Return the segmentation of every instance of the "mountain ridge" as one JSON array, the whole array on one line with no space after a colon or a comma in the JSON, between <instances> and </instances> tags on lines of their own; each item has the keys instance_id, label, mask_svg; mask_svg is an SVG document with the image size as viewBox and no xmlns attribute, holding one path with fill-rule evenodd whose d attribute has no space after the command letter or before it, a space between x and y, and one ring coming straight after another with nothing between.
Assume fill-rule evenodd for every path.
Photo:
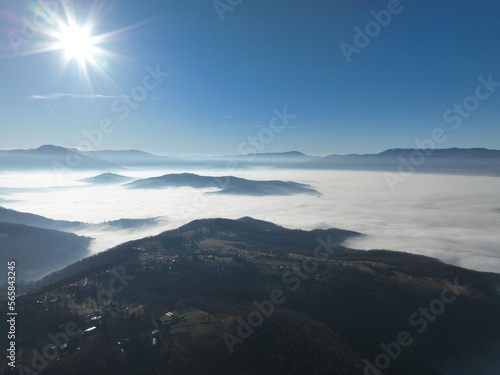
<instances>
[{"instance_id":1,"label":"mountain ridge","mask_svg":"<svg viewBox=\"0 0 500 375\"><path fill-rule=\"evenodd\" d=\"M17 265L16 270L16 277L18 282L38 280L41 277L51 272L55 269L60 269L88 255L88 251L91 244L92 238L52 229L47 229L20 224L6 223L0 221L0 232L6 235L2 240L0 246L2 250L0 253L0 259L4 265L7 261L15 260ZM1 271L2 276L6 276L6 271Z\"/></svg>"},{"instance_id":2,"label":"mountain ridge","mask_svg":"<svg viewBox=\"0 0 500 375\"><path fill-rule=\"evenodd\" d=\"M0 222L24 225L50 230L55 230L69 232L85 228L101 228L105 226L117 227L118 229L123 222L126 228L130 228L154 223L156 221L160 220L160 217L140 219L123 218L115 220L105 221L101 223L88 223L76 221L56 220L48 218L44 216L10 209L0 206Z\"/></svg>"},{"instance_id":3,"label":"mountain ridge","mask_svg":"<svg viewBox=\"0 0 500 375\"><path fill-rule=\"evenodd\" d=\"M238 169L249 169L260 167L282 169L373 171L399 174L407 172L500 177L500 150L484 148L446 148L440 149L394 148L371 154L332 154L320 157L306 155L299 151L259 153L243 155L207 156L188 157L184 156L160 156L137 150L119 150L83 151L51 145L44 145L37 149L0 151L0 163L5 170L54 170L60 172L75 170L118 171L126 169L142 169L146 168L178 170L195 169L219 170ZM227 194L266 195L254 186L237 186L216 193Z\"/></svg>"},{"instance_id":4,"label":"mountain ridge","mask_svg":"<svg viewBox=\"0 0 500 375\"><path fill-rule=\"evenodd\" d=\"M289 195L303 193L318 195L321 194L309 185L290 181L270 180L265 181L259 180L252 180L231 176L204 176L192 173L171 173L165 175L136 180L124 185L126 187L134 189L159 189L169 187L213 188L220 190L210 193L215 194L257 195L255 196L274 195Z\"/></svg>"},{"instance_id":5,"label":"mountain ridge","mask_svg":"<svg viewBox=\"0 0 500 375\"><path fill-rule=\"evenodd\" d=\"M72 321L83 332L92 331L92 337L85 333L68 342L69 347L48 362L41 375L63 375L71 369L75 375L87 373L104 374L113 368L123 374L175 372L180 374L201 375L208 369L217 374L271 373L300 375L305 373L355 375L367 374L386 345L393 347L403 329L412 340L408 347L403 347L384 370L385 375L443 375L439 370L444 362L470 353L469 358L480 355L484 344L498 343L500 328L497 323L500 312L500 275L467 270L446 264L428 257L383 250L366 251L346 249L333 237L328 238L328 231L298 231L249 217L234 220L219 218L197 220L158 235L128 242L78 262L46 278L37 290L18 299L24 311L19 316L18 348L27 354L41 349L48 330L55 332L62 321ZM98 298L113 282L121 287L107 299ZM495 363L482 361L480 356L474 363L495 371ZM448 302L442 311L435 310L438 302L443 294ZM281 302L269 307L270 299L280 290ZM251 326L251 318L260 312L262 322ZM30 366L31 356L20 357L20 363ZM240 332L251 332L240 340Z\"/></svg>"}]
</instances>

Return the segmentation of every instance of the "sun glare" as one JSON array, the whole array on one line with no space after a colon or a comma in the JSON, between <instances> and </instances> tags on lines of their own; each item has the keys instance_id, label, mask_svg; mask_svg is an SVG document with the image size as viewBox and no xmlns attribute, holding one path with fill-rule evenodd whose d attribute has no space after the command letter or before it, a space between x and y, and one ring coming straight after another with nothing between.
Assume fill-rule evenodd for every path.
<instances>
[{"instance_id":1,"label":"sun glare","mask_svg":"<svg viewBox=\"0 0 500 375\"><path fill-rule=\"evenodd\" d=\"M60 46L68 59L76 59L82 62L91 60L96 49L93 43L93 40L88 31L84 28L79 28L74 26L72 27L68 27L60 36Z\"/></svg>"},{"instance_id":2,"label":"sun glare","mask_svg":"<svg viewBox=\"0 0 500 375\"><path fill-rule=\"evenodd\" d=\"M33 20L45 19L46 27L34 30L40 33L40 38L35 38L28 44L26 49L19 53L23 55L31 55L56 52L53 56L58 59L60 66L59 73L61 78L68 70L79 79L73 82L86 86L85 91L93 92L93 81L98 77L119 90L113 80L113 63L118 62L129 61L126 57L114 50L107 49L102 45L110 45L117 42L122 34L144 25L147 21L104 32L105 26L102 26L102 19L113 7L109 5L102 5L106 2L93 2L92 6L88 7L84 13L77 13L68 2L49 10L46 6L35 6L36 14ZM13 58L19 55L17 53L9 55Z\"/></svg>"}]
</instances>

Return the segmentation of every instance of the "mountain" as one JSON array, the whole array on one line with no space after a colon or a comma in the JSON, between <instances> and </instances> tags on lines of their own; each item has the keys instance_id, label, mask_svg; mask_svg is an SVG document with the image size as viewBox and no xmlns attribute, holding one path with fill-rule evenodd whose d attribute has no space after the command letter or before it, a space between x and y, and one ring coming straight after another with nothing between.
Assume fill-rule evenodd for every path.
<instances>
[{"instance_id":1,"label":"mountain","mask_svg":"<svg viewBox=\"0 0 500 375\"><path fill-rule=\"evenodd\" d=\"M397 173L417 172L436 173L449 173L456 174L477 175L500 176L500 151L482 148L466 149L457 148L441 149L390 149L377 154L329 155L316 160L289 166L295 168L318 169L361 170L370 170L385 171Z\"/></svg>"},{"instance_id":2,"label":"mountain","mask_svg":"<svg viewBox=\"0 0 500 375\"><path fill-rule=\"evenodd\" d=\"M118 165L104 160L84 155L80 152L70 149L52 145L44 145L36 149L0 151L0 164L4 170L44 169L47 170L53 170L59 173L63 173L74 169L81 170L120 169Z\"/></svg>"},{"instance_id":3,"label":"mountain","mask_svg":"<svg viewBox=\"0 0 500 375\"><path fill-rule=\"evenodd\" d=\"M132 149L130 150L103 150L87 151L81 152L86 155L97 157L108 160L112 160L113 159L117 161L127 159L145 159L160 158L160 156L138 150Z\"/></svg>"},{"instance_id":4,"label":"mountain","mask_svg":"<svg viewBox=\"0 0 500 375\"><path fill-rule=\"evenodd\" d=\"M319 192L307 185L294 182L288 182L276 180L270 181L258 181L229 176L215 177L217 176L202 176L190 173L182 173L180 174L168 174L161 176L138 180L125 185L130 188L137 189L157 189L171 187L213 188L221 189L215 194L246 195L260 196L271 195L289 195L303 193L314 194L319 195Z\"/></svg>"},{"instance_id":5,"label":"mountain","mask_svg":"<svg viewBox=\"0 0 500 375\"><path fill-rule=\"evenodd\" d=\"M69 233L33 227L17 224L6 223L0 222L0 233L3 234L0 245L0 263L6 265L9 260L15 260L17 265L16 270L16 276L18 281L37 280L48 273L72 263L88 255L88 250L92 238L79 236ZM2 276L2 280L6 280L7 267L1 271Z\"/></svg>"},{"instance_id":6,"label":"mountain","mask_svg":"<svg viewBox=\"0 0 500 375\"><path fill-rule=\"evenodd\" d=\"M238 220L218 219L197 220L163 234L126 243L81 261L44 279L36 291L18 298L16 345L19 366L35 367L39 374L106 374L114 371L125 375L165 373L186 374L312 374L460 375L471 368L475 375L497 374L500 369L497 359L500 352L500 275L473 271L449 265L428 257L382 250L360 251L343 248L339 241L356 233L334 229L319 231L297 231L247 217ZM56 344L47 356L42 348ZM3 303L0 313L7 313Z\"/></svg>"},{"instance_id":7,"label":"mountain","mask_svg":"<svg viewBox=\"0 0 500 375\"><path fill-rule=\"evenodd\" d=\"M22 263L21 270L29 266L29 270L18 273L18 281L35 280L56 269L64 267L87 255L87 251L91 238L78 236L71 232L82 230L92 230L96 232L102 231L135 229L157 225L165 220L161 217L138 219L125 218L94 224L79 222L49 219L43 216L7 209L0 206L0 249L5 245L4 256L8 255ZM42 256L33 256L34 249L40 249Z\"/></svg>"},{"instance_id":8,"label":"mountain","mask_svg":"<svg viewBox=\"0 0 500 375\"><path fill-rule=\"evenodd\" d=\"M471 159L476 158L500 158L500 150L494 150L483 148L470 148L466 149L462 148L450 148L446 149L421 149L425 154L432 157L441 158L450 158L454 157L463 158L467 158ZM380 153L377 155L384 156L397 156L402 155L407 158L413 152L418 151L417 149L407 148L405 149L397 148L387 150Z\"/></svg>"},{"instance_id":9,"label":"mountain","mask_svg":"<svg viewBox=\"0 0 500 375\"><path fill-rule=\"evenodd\" d=\"M192 157L182 156L161 156L138 150L98 150L82 151L72 148L67 148L51 145L43 145L36 149L5 150L0 152L0 162L5 170L28 169L54 169L61 171L68 169L91 170L113 170L127 168L163 168L210 167L225 168L229 164L242 168L259 166L276 167L293 163L301 163L318 159L315 157L309 156L297 151L270 153L263 153L216 156L196 156Z\"/></svg>"},{"instance_id":10,"label":"mountain","mask_svg":"<svg viewBox=\"0 0 500 375\"><path fill-rule=\"evenodd\" d=\"M88 228L105 229L106 227L110 228L119 229L125 229L140 228L140 227L157 225L159 223L164 220L162 217L152 217L154 218L136 219L124 218L110 221L106 221L102 223L98 224L84 224Z\"/></svg>"},{"instance_id":11,"label":"mountain","mask_svg":"<svg viewBox=\"0 0 500 375\"><path fill-rule=\"evenodd\" d=\"M137 150L117 150L83 151L50 145L45 145L36 149L0 151L0 163L5 170L28 169L50 169L60 172L76 169L83 170L114 170L128 168L225 168L229 165L233 168L250 168L255 167L316 169L384 171L397 173L416 172L500 176L500 151L482 148L465 149L461 148L435 149L394 148L375 154L356 154L340 155L334 154L323 157L313 157L297 151L274 153L261 153L217 156L173 157L160 156ZM241 193L237 190L242 190L244 194L255 193L256 188L237 188L234 193Z\"/></svg>"},{"instance_id":12,"label":"mountain","mask_svg":"<svg viewBox=\"0 0 500 375\"><path fill-rule=\"evenodd\" d=\"M29 213L21 212L14 210L5 208L0 206L0 222L15 224L19 224L46 229L55 230L68 231L75 230L81 227L85 223L49 219L43 216Z\"/></svg>"},{"instance_id":13,"label":"mountain","mask_svg":"<svg viewBox=\"0 0 500 375\"><path fill-rule=\"evenodd\" d=\"M229 246L233 246L237 249L245 250L251 247L257 247L265 253L278 253L285 254L291 251L300 254L310 252L316 245L316 241L319 237L327 239L328 243L336 245L335 253L358 253L358 251L339 246L347 239L364 235L358 232L335 228L329 229L317 229L310 231L284 228L273 223L248 217L244 217L237 220L233 220L220 218L216 219L199 219L188 223L176 229L166 231L157 236L150 237L146 240L167 244L172 251L181 251L187 246L191 248L206 245L198 242L201 237L218 238L216 245L220 249ZM146 239L129 242L88 258L44 278L39 282L38 287L53 283L97 267L101 267L114 257L126 259L130 256L135 257L136 251Z\"/></svg>"},{"instance_id":14,"label":"mountain","mask_svg":"<svg viewBox=\"0 0 500 375\"><path fill-rule=\"evenodd\" d=\"M298 151L287 151L289 152L262 153L258 153L234 155L227 155L220 157L214 157L224 159L228 161L235 162L242 165L251 164L274 166L279 166L284 164L297 163L301 163L315 160L320 157L316 157L310 156Z\"/></svg>"},{"instance_id":15,"label":"mountain","mask_svg":"<svg viewBox=\"0 0 500 375\"><path fill-rule=\"evenodd\" d=\"M189 236L200 231L208 237L215 236L220 239L234 242L234 246L239 247L238 242L242 244L243 248L252 247L259 247L262 251L284 253L291 251L298 253L304 253L318 237L328 238L333 243L338 245L352 237L362 236L362 234L357 232L340 229L317 229L309 231L288 229L269 222L248 217L244 217L237 220L221 219L201 219L195 220L174 230L168 231L161 234L163 236ZM338 247L336 252L351 252L346 248Z\"/></svg>"},{"instance_id":16,"label":"mountain","mask_svg":"<svg viewBox=\"0 0 500 375\"><path fill-rule=\"evenodd\" d=\"M189 164L189 163L178 158L160 156L138 150L98 150L96 151L91 151L81 152L86 156L98 158L127 168L148 167L172 167Z\"/></svg>"},{"instance_id":17,"label":"mountain","mask_svg":"<svg viewBox=\"0 0 500 375\"><path fill-rule=\"evenodd\" d=\"M84 229L94 229L96 230L109 228L122 229L127 229L156 224L163 219L159 218L132 219L126 218L94 224L74 221L55 220L47 218L43 216L14 210L5 208L0 206L0 222L25 225L44 229L64 231L69 232Z\"/></svg>"},{"instance_id":18,"label":"mountain","mask_svg":"<svg viewBox=\"0 0 500 375\"><path fill-rule=\"evenodd\" d=\"M303 153L299 151L289 151L285 152L278 152L256 153L246 154L228 155L222 156L228 158L256 158L269 159L273 158L280 159L310 159L315 157L310 156Z\"/></svg>"},{"instance_id":19,"label":"mountain","mask_svg":"<svg viewBox=\"0 0 500 375\"><path fill-rule=\"evenodd\" d=\"M113 173L107 172L109 173L104 173L93 177L81 179L80 181L88 183L97 184L118 184L126 182L133 180L133 178Z\"/></svg>"},{"instance_id":20,"label":"mountain","mask_svg":"<svg viewBox=\"0 0 500 375\"><path fill-rule=\"evenodd\" d=\"M94 151L82 152L86 155L103 159L120 165L124 167L168 167L172 168L181 167L212 167L225 168L230 163L239 167L260 166L266 166L277 167L285 164L298 163L314 160L316 158L297 151L282 152L274 153L263 153L215 156L198 156L186 157L160 156L137 150L104 150L102 151Z\"/></svg>"}]
</instances>

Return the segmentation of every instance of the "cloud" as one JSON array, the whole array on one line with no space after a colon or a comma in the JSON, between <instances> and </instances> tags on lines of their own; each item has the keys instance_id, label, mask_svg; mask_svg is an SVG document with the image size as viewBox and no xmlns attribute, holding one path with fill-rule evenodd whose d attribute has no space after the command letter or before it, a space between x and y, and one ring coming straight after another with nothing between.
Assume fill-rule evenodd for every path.
<instances>
[{"instance_id":1,"label":"cloud","mask_svg":"<svg viewBox=\"0 0 500 375\"><path fill-rule=\"evenodd\" d=\"M226 114L221 114L220 117L227 119L236 119L240 118L239 116L235 116Z\"/></svg>"},{"instance_id":2,"label":"cloud","mask_svg":"<svg viewBox=\"0 0 500 375\"><path fill-rule=\"evenodd\" d=\"M54 100L62 98L66 98L89 99L123 99L128 97L124 95L114 95L116 96L111 95L91 94L82 94L60 93L49 93L51 94L37 95L31 95L28 99L35 100Z\"/></svg>"},{"instance_id":3,"label":"cloud","mask_svg":"<svg viewBox=\"0 0 500 375\"><path fill-rule=\"evenodd\" d=\"M58 219L86 221L96 223L123 218L141 218L165 216L167 221L156 227L124 232L117 231L79 233L97 238L93 251L101 251L127 240L157 234L161 231L175 228L197 218L225 217L234 219L244 216L250 216L291 228L309 229L331 227L364 232L367 236L349 241L346 245L359 249L389 249L431 256L450 264L482 271L500 272L499 232L500 216L490 205L500 200L500 178L472 176L434 175L418 174L399 186L397 192L392 192L387 185L383 173L351 171L307 171L275 169L271 170L239 171L238 177L264 180L277 179L310 184L322 193L322 197L303 195L276 197L256 197L213 195L204 195L201 190L188 188L131 191L120 186L76 187L74 180L91 175L75 174L66 188L32 190L33 184L54 180L49 176L15 175L0 175L0 186L10 186L14 188L9 197L16 200L3 203L6 207ZM170 171L132 171L130 176L143 178L164 174ZM199 174L224 175L226 171L191 171Z\"/></svg>"},{"instance_id":4,"label":"cloud","mask_svg":"<svg viewBox=\"0 0 500 375\"><path fill-rule=\"evenodd\" d=\"M267 125L221 125L218 127L225 128L268 128L271 126ZM283 128L290 129L298 129L303 127L299 126L288 125Z\"/></svg>"}]
</instances>

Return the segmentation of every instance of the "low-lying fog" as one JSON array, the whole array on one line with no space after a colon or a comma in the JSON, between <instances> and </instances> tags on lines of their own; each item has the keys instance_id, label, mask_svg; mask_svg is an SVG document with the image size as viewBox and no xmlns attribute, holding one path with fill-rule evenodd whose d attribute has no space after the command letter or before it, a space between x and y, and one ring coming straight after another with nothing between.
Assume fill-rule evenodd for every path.
<instances>
[{"instance_id":1,"label":"low-lying fog","mask_svg":"<svg viewBox=\"0 0 500 375\"><path fill-rule=\"evenodd\" d=\"M307 229L335 227L362 232L368 236L348 241L345 245L357 249L390 249L433 256L445 262L476 270L500 272L500 178L419 174L412 175L397 185L395 193L390 189L382 172L275 170L238 171L238 177L262 180L277 179L311 184L322 196L307 195L260 197L205 194L201 189L173 188L157 190L133 190L117 185L87 185L76 180L96 175L101 172L72 174L61 179L54 173L0 173L0 205L20 211L33 213L56 219L96 223L123 218L145 218L162 216L166 220L155 226L133 230L81 231L76 233L95 237L92 252L99 252L120 243L175 228L194 219L217 217L236 218L247 216L270 221L287 227ZM173 171L127 171L119 174L140 178L162 175ZM225 175L224 171L191 171L204 175Z\"/></svg>"}]
</instances>

